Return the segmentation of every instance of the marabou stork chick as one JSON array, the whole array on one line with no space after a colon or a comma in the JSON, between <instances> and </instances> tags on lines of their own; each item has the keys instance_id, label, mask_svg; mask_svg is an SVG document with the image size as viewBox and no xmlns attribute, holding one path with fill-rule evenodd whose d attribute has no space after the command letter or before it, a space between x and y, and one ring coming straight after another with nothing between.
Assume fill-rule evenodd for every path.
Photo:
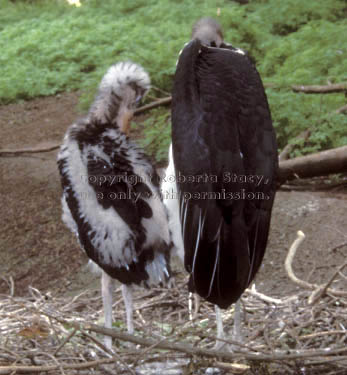
<instances>
[{"instance_id":1,"label":"marabou stork chick","mask_svg":"<svg viewBox=\"0 0 347 375\"><path fill-rule=\"evenodd\" d=\"M272 123L270 111L261 79L253 63L244 51L224 42L219 24L207 17L195 23L192 34L193 38L182 50L177 64L172 95L172 154L167 173L176 175L176 182L165 186L166 190L177 191L178 200L168 203L170 231L178 254L184 253L184 265L190 275L189 290L196 293L206 300L216 305L218 338L224 337L219 307L226 309L233 303L237 302L244 291L251 283L260 267L266 247L276 186L276 174L278 162L276 138ZM234 332L240 337L239 322L235 320Z\"/></svg>"},{"instance_id":2,"label":"marabou stork chick","mask_svg":"<svg viewBox=\"0 0 347 375\"><path fill-rule=\"evenodd\" d=\"M113 280L116 279L123 284L122 289L126 310L128 332L133 333L132 304L132 288L133 284L147 287L160 284L168 280L170 272L169 259L170 237L165 206L160 198L159 181L156 171L140 148L128 138L129 122L137 105L150 87L150 78L142 67L131 62L120 62L110 67L100 83L98 94L86 117L76 122L68 129L58 156L58 163L63 190L62 204L63 208L63 220L72 232L76 234L82 248L90 259L102 270L102 293L105 317L105 326L110 328L112 324L112 300ZM112 345L111 337L105 337L105 344L110 349Z\"/></svg>"}]
</instances>

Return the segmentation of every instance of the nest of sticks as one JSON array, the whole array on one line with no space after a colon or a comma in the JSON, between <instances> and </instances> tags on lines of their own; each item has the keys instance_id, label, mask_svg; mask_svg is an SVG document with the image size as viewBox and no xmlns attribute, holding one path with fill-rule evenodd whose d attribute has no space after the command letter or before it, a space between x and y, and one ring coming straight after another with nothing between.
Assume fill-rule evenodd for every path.
<instances>
[{"instance_id":1,"label":"nest of sticks","mask_svg":"<svg viewBox=\"0 0 347 375\"><path fill-rule=\"evenodd\" d=\"M300 231L287 256L285 267L291 280L302 287L299 293L280 299L258 293L254 287L246 290L242 298L243 330L244 337L243 344L226 340L226 346L220 350L213 349L215 342L215 317L213 304L203 303L193 319L189 319L188 296L185 277L176 276L176 286L169 288L138 289L135 294L135 335L127 335L124 323L124 310L120 288L117 289L113 309L116 327L110 330L103 328L102 324L95 324L103 314L100 292L88 290L74 297L57 297L29 287L30 295L26 297L14 297L14 286L12 280L8 280L10 293L0 297L0 374L130 374L134 375L157 374L229 374L233 373L252 374L347 374L347 291L330 287L335 280L346 284L346 263L337 268L324 285L310 284L296 277L291 266L297 248L305 237ZM233 327L233 308L223 312L224 327ZM103 336L105 332L114 338L113 352L109 352L103 345ZM232 344L233 352L227 346Z\"/></svg>"}]
</instances>

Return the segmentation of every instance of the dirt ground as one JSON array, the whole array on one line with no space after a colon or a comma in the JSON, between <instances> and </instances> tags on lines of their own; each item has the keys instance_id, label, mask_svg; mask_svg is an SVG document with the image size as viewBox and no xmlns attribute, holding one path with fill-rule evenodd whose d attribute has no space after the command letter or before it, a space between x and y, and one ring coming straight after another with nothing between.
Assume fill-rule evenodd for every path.
<instances>
[{"instance_id":1,"label":"dirt ground","mask_svg":"<svg viewBox=\"0 0 347 375\"><path fill-rule=\"evenodd\" d=\"M97 277L89 273L85 266L87 261L73 236L61 221L61 209L60 202L61 190L56 163L57 150L51 152L0 157L1 182L0 187L1 204L0 219L1 226L0 241L1 256L0 269L0 293L9 293L9 279L13 278L15 289L15 295L27 295L29 284L44 292L50 291L56 295L67 294L75 294L89 287L98 288ZM322 283L327 281L336 268L346 260L347 246L336 248L340 244L347 243L347 193L341 190L336 192L317 192L279 191L276 198L269 243L263 266L257 277L257 290L272 296L281 296L294 294L298 287L289 280L283 265L287 250L294 239L298 230L302 230L307 236L294 261L294 270L301 279L315 283ZM0 149L18 149L30 147L43 147L55 144L60 142L68 126L80 115L77 111L78 96L75 92L51 97L38 99L28 102L0 107ZM346 288L346 284L338 286Z\"/></svg>"}]
</instances>

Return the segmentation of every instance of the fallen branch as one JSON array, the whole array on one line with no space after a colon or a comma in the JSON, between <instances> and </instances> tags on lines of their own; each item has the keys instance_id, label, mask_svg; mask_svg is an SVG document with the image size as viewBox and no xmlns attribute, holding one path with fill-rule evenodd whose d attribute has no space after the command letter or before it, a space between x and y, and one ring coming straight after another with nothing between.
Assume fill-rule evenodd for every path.
<instances>
[{"instance_id":1,"label":"fallen branch","mask_svg":"<svg viewBox=\"0 0 347 375\"><path fill-rule=\"evenodd\" d=\"M309 94L320 94L333 93L337 93L347 91L347 83L337 83L339 84L319 85L304 86L302 85L292 85L291 87L294 92L301 92Z\"/></svg>"},{"instance_id":2,"label":"fallen branch","mask_svg":"<svg viewBox=\"0 0 347 375\"><path fill-rule=\"evenodd\" d=\"M347 171L347 146L343 146L341 147L321 152L280 162L278 174L279 183L281 184L288 180L291 180L297 178L303 178L319 176L337 173L342 173Z\"/></svg>"}]
</instances>

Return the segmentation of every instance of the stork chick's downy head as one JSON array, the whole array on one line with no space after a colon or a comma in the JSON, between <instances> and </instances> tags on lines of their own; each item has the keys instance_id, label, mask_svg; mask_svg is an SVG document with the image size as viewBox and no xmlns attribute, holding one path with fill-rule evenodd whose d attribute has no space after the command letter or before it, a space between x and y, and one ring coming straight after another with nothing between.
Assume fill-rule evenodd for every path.
<instances>
[{"instance_id":1,"label":"stork chick's downy head","mask_svg":"<svg viewBox=\"0 0 347 375\"><path fill-rule=\"evenodd\" d=\"M98 121L103 122L110 122L118 126L121 131L128 134L130 121L133 116L134 111L142 99L150 88L150 79L148 73L139 65L132 62L120 62L111 66L103 77L99 86L99 90L95 100L90 109L89 116Z\"/></svg>"},{"instance_id":2,"label":"stork chick's downy head","mask_svg":"<svg viewBox=\"0 0 347 375\"><path fill-rule=\"evenodd\" d=\"M211 18L207 17L199 20L194 24L192 31L192 39L197 39L201 41L201 43L207 46L218 47L223 43L223 35L221 27L218 22Z\"/></svg>"}]
</instances>

